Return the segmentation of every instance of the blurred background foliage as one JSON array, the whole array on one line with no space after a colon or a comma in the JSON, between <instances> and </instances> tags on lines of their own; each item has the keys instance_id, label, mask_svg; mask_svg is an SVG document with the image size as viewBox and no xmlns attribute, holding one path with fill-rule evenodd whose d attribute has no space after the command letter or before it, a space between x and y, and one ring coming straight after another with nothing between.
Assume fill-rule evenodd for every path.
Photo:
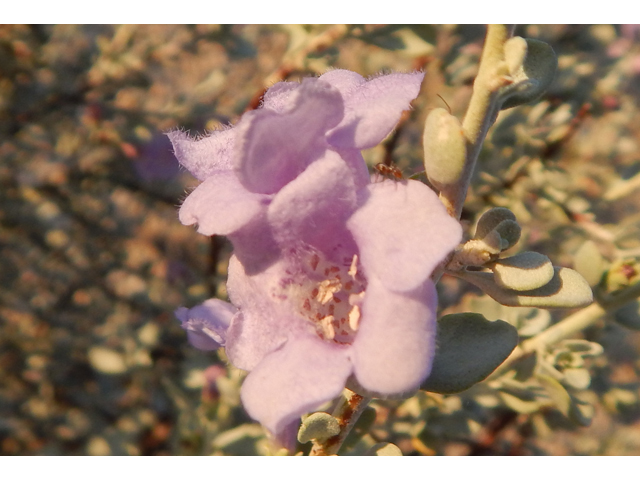
<instances>
[{"instance_id":1,"label":"blurred background foliage","mask_svg":"<svg viewBox=\"0 0 640 480\"><path fill-rule=\"evenodd\" d=\"M242 373L227 367L223 352L206 354L190 347L172 311L181 305L192 306L212 296L225 297L224 281L230 249L224 239L203 237L177 221L177 206L198 182L178 166L164 132L179 127L199 135L236 121L245 110L257 107L265 87L284 79L293 81L334 68L346 68L367 76L380 72L426 70L422 93L396 130L383 144L364 153L371 166L390 156L407 176L422 170L421 128L430 109L447 105L455 115L464 115L483 44L484 26L369 25L47 26L0 25L0 451L4 454L178 455L191 454L251 455L273 452L260 426L249 421L237 398ZM540 102L503 111L486 142L462 218L468 232L478 215L493 205L511 208L524 230L519 248L545 253L558 265L577 268L573 261L581 247L592 253L580 261L623 262L640 256L640 31L634 26L520 25L515 34L548 42L560 58L557 78ZM345 445L347 454L361 454L378 442L394 442L405 455L573 454L640 455L640 339L637 304L585 332L582 343L563 343L543 355L564 378L547 380L543 393L519 384L494 386L488 381L458 395L420 394L405 401L374 401ZM470 285L445 275L439 286L442 313L473 311L514 324L525 339L568 313L502 307ZM565 391L581 406L580 414L567 415Z\"/></svg>"}]
</instances>

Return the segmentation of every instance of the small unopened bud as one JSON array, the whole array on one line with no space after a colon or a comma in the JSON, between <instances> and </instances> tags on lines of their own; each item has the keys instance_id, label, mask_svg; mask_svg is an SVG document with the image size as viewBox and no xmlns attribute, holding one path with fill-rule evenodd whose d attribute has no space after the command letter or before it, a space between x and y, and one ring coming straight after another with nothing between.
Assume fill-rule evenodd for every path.
<instances>
[{"instance_id":1,"label":"small unopened bud","mask_svg":"<svg viewBox=\"0 0 640 480\"><path fill-rule=\"evenodd\" d=\"M435 187L441 190L456 183L461 177L463 172L466 154L466 142L460 121L446 110L442 108L436 108L430 112L426 121L423 135L424 155L424 164L426 173L429 180Z\"/></svg>"}]
</instances>

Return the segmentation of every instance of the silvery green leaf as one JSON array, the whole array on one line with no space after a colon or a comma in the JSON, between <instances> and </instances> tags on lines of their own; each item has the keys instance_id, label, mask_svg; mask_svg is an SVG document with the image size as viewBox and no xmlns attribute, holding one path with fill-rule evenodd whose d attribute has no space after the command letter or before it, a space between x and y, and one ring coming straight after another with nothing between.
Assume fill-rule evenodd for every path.
<instances>
[{"instance_id":1,"label":"silvery green leaf","mask_svg":"<svg viewBox=\"0 0 640 480\"><path fill-rule=\"evenodd\" d=\"M586 427L590 426L595 413L594 407L590 404L574 397L572 397L572 401L569 413L569 417L572 421L581 426Z\"/></svg>"},{"instance_id":2,"label":"silvery green leaf","mask_svg":"<svg viewBox=\"0 0 640 480\"><path fill-rule=\"evenodd\" d=\"M506 220L516 221L516 217L509 209L502 207L495 207L484 213L478 220L474 237L476 239L481 239L488 235L493 230L502 222Z\"/></svg>"},{"instance_id":3,"label":"silvery green leaf","mask_svg":"<svg viewBox=\"0 0 640 480\"><path fill-rule=\"evenodd\" d=\"M498 260L491 266L496 283L505 288L520 291L526 291L535 289L543 286L550 282L554 275L554 268L549 258L536 252L527 251L514 256Z\"/></svg>"},{"instance_id":4,"label":"silvery green leaf","mask_svg":"<svg viewBox=\"0 0 640 480\"><path fill-rule=\"evenodd\" d=\"M501 319L508 322L516 328L520 338L533 336L539 333L547 327L551 321L551 314L546 310L536 308L514 307L504 306L497 302L487 295L483 295L478 297L472 297L466 304L466 309L483 315L490 321Z\"/></svg>"},{"instance_id":5,"label":"silvery green leaf","mask_svg":"<svg viewBox=\"0 0 640 480\"><path fill-rule=\"evenodd\" d=\"M583 276L592 287L599 283L606 268L606 263L595 243L589 240L583 243L576 253L574 259L574 269Z\"/></svg>"},{"instance_id":6,"label":"silvery green leaf","mask_svg":"<svg viewBox=\"0 0 640 480\"><path fill-rule=\"evenodd\" d=\"M579 355L583 357L593 357L598 356L602 354L604 350L600 344L581 339L568 339L560 342L559 346Z\"/></svg>"},{"instance_id":7,"label":"silvery green leaf","mask_svg":"<svg viewBox=\"0 0 640 480\"><path fill-rule=\"evenodd\" d=\"M494 230L499 234L502 240L501 251L507 250L513 246L519 241L521 234L521 227L515 220L504 220L497 225Z\"/></svg>"},{"instance_id":8,"label":"silvery green leaf","mask_svg":"<svg viewBox=\"0 0 640 480\"><path fill-rule=\"evenodd\" d=\"M552 363L548 361L550 356L546 355L542 355L538 358L537 367L537 374L549 376L559 381L563 379L563 375ZM553 358L553 356L550 357Z\"/></svg>"},{"instance_id":9,"label":"silvery green leaf","mask_svg":"<svg viewBox=\"0 0 640 480\"><path fill-rule=\"evenodd\" d=\"M376 444L367 451L366 456L402 456L402 452L395 444L386 442L381 442Z\"/></svg>"},{"instance_id":10,"label":"silvery green leaf","mask_svg":"<svg viewBox=\"0 0 640 480\"><path fill-rule=\"evenodd\" d=\"M588 306L593 300L593 293L586 280L573 270L555 266L553 279L544 286L537 289L522 292L504 288L495 283L494 274L488 272L462 271L449 273L472 283L501 304L508 306L521 306L547 308L574 308Z\"/></svg>"},{"instance_id":11,"label":"silvery green leaf","mask_svg":"<svg viewBox=\"0 0 640 480\"><path fill-rule=\"evenodd\" d=\"M572 368L582 368L585 364L584 360L581 354L575 353L569 350L558 345L558 347L554 349L552 354L550 355L550 359L557 367L561 369Z\"/></svg>"},{"instance_id":12,"label":"silvery green leaf","mask_svg":"<svg viewBox=\"0 0 640 480\"><path fill-rule=\"evenodd\" d=\"M500 391L499 394L500 399L502 400L507 407L519 413L524 414L530 414L538 411L541 406L536 398L529 400L522 399L509 393Z\"/></svg>"},{"instance_id":13,"label":"silvery green leaf","mask_svg":"<svg viewBox=\"0 0 640 480\"><path fill-rule=\"evenodd\" d=\"M544 388L553 403L565 416L569 416L569 414L571 403L571 397L561 383L551 376L542 374L537 374L536 378Z\"/></svg>"},{"instance_id":14,"label":"silvery green leaf","mask_svg":"<svg viewBox=\"0 0 640 480\"><path fill-rule=\"evenodd\" d=\"M506 322L499 320L492 322L485 319L482 315L471 313L446 315L438 321L437 341L437 348L432 370L430 375L421 386L422 390L440 393L456 393L467 389L486 378L506 359L516 346L518 342L518 337L516 329Z\"/></svg>"},{"instance_id":15,"label":"silvery green leaf","mask_svg":"<svg viewBox=\"0 0 640 480\"><path fill-rule=\"evenodd\" d=\"M514 76L518 74L525 60L527 53L527 43L525 39L521 37L515 36L505 42L504 48L505 58L510 76Z\"/></svg>"},{"instance_id":16,"label":"silvery green leaf","mask_svg":"<svg viewBox=\"0 0 640 480\"><path fill-rule=\"evenodd\" d=\"M554 78L557 67L557 58L552 48L544 42L533 39L524 39L520 37L514 37L505 42L505 56L510 75L513 82L499 91L502 102L502 110L536 100L544 93Z\"/></svg>"},{"instance_id":17,"label":"silvery green leaf","mask_svg":"<svg viewBox=\"0 0 640 480\"><path fill-rule=\"evenodd\" d=\"M541 398L542 388L531 383L527 384L508 379L503 379L497 387L499 396L505 405L518 413L529 414L538 411L545 401Z\"/></svg>"},{"instance_id":18,"label":"silvery green leaf","mask_svg":"<svg viewBox=\"0 0 640 480\"><path fill-rule=\"evenodd\" d=\"M303 420L300 429L299 429L297 438L300 443L306 443L314 439L323 442L330 438L339 434L340 432L340 427L337 419L329 414L322 412L317 412L310 415Z\"/></svg>"},{"instance_id":19,"label":"silvery green leaf","mask_svg":"<svg viewBox=\"0 0 640 480\"><path fill-rule=\"evenodd\" d=\"M591 377L589 371L585 368L568 368L563 370L563 383L575 389L579 390L583 390L588 388L591 382Z\"/></svg>"},{"instance_id":20,"label":"silvery green leaf","mask_svg":"<svg viewBox=\"0 0 640 480\"><path fill-rule=\"evenodd\" d=\"M539 333L549 325L551 321L551 314L546 310L531 308L526 311L519 319L518 325L515 325L518 330L519 337L530 337ZM518 308L518 310L523 310L523 308Z\"/></svg>"},{"instance_id":21,"label":"silvery green leaf","mask_svg":"<svg viewBox=\"0 0 640 480\"><path fill-rule=\"evenodd\" d=\"M627 304L614 312L614 319L620 324L624 326L633 330L640 330L640 301L636 300Z\"/></svg>"}]
</instances>

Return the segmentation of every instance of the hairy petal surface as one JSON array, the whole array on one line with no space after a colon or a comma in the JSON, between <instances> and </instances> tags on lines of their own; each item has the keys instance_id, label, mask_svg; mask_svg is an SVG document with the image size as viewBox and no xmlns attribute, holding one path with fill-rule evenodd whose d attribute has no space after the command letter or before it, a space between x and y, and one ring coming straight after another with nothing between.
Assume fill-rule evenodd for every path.
<instances>
[{"instance_id":1,"label":"hairy petal surface","mask_svg":"<svg viewBox=\"0 0 640 480\"><path fill-rule=\"evenodd\" d=\"M345 229L345 222L354 210L356 205L356 196L354 184L350 169L337 153L327 150L324 156L312 164L293 181L284 187L274 198L268 209L268 218L274 234L281 245L293 245L302 242L320 249L334 243Z\"/></svg>"},{"instance_id":2,"label":"hairy petal surface","mask_svg":"<svg viewBox=\"0 0 640 480\"><path fill-rule=\"evenodd\" d=\"M340 92L344 99L348 99L349 95L358 87L367 82L366 78L355 72L343 69L336 69L323 74L319 78L320 80L329 84Z\"/></svg>"},{"instance_id":3,"label":"hairy petal surface","mask_svg":"<svg viewBox=\"0 0 640 480\"><path fill-rule=\"evenodd\" d=\"M365 161L360 151L355 149L338 149L338 152L342 158L350 168L356 189L359 190L370 183L370 174Z\"/></svg>"},{"instance_id":4,"label":"hairy petal surface","mask_svg":"<svg viewBox=\"0 0 640 480\"><path fill-rule=\"evenodd\" d=\"M409 74L397 73L380 76L356 85L357 81L353 79L347 86L342 85L338 88L344 89L345 111L343 121L328 134L327 141L336 148L352 148L363 149L370 148L378 144L391 132L398 122L403 111L410 108L410 102L418 96L424 75L423 71Z\"/></svg>"},{"instance_id":5,"label":"hairy petal surface","mask_svg":"<svg viewBox=\"0 0 640 480\"><path fill-rule=\"evenodd\" d=\"M288 82L285 81L276 83L265 92L263 100L262 108L274 111L278 113L283 113L293 108L295 97L293 94L300 86L300 84L295 82Z\"/></svg>"},{"instance_id":6,"label":"hairy petal surface","mask_svg":"<svg viewBox=\"0 0 640 480\"><path fill-rule=\"evenodd\" d=\"M178 308L175 312L176 317L181 321L182 326L187 332L189 342L196 348L203 350L214 350L225 344L227 331L232 318L237 313L238 309L229 303L218 299L210 299L195 307L190 309L183 307Z\"/></svg>"},{"instance_id":7,"label":"hairy petal surface","mask_svg":"<svg viewBox=\"0 0 640 480\"><path fill-rule=\"evenodd\" d=\"M347 349L311 336L302 336L289 341L280 349L270 354L248 375L243 384L241 392L242 402L249 415L261 423L272 432L276 434L298 417L317 408L325 402L338 396L344 387L347 377L353 372Z\"/></svg>"},{"instance_id":8,"label":"hairy petal surface","mask_svg":"<svg viewBox=\"0 0 640 480\"><path fill-rule=\"evenodd\" d=\"M229 171L210 177L201 184L186 198L179 211L179 219L184 225L198 224L198 232L207 235L229 235L248 223L265 209L269 197L247 191L240 183L233 172Z\"/></svg>"},{"instance_id":9,"label":"hairy petal surface","mask_svg":"<svg viewBox=\"0 0 640 480\"><path fill-rule=\"evenodd\" d=\"M376 276L388 288L395 291L407 291L415 289L425 281L435 268L459 243L462 233L461 225L450 217L434 192L425 185L416 181L397 182L386 180L379 183L370 184L367 188L369 194L363 206L357 210L347 223L360 249L361 259L367 277Z\"/></svg>"},{"instance_id":10,"label":"hairy petal surface","mask_svg":"<svg viewBox=\"0 0 640 480\"><path fill-rule=\"evenodd\" d=\"M265 109L257 110L246 114L236 128L238 133L236 155L234 161L234 166L241 182L248 190L259 193L275 193L299 175L310 163L323 155L327 147L323 134L341 120L343 113L342 98L337 90L327 84L314 79L306 79L294 93L295 97L294 108L281 114Z\"/></svg>"},{"instance_id":11,"label":"hairy petal surface","mask_svg":"<svg viewBox=\"0 0 640 480\"><path fill-rule=\"evenodd\" d=\"M196 178L203 181L218 172L230 170L236 132L232 129L213 131L209 136L199 139L191 138L187 133L178 130L166 133L173 145L175 154L179 162L183 166Z\"/></svg>"},{"instance_id":12,"label":"hairy petal surface","mask_svg":"<svg viewBox=\"0 0 640 480\"><path fill-rule=\"evenodd\" d=\"M430 372L435 349L437 294L432 280L426 280L424 284L412 291L399 293L388 290L379 280L374 278L369 281L362 309L363 320L353 345L354 373L361 386L370 391L386 395L391 395L410 391L418 387Z\"/></svg>"},{"instance_id":13,"label":"hairy petal surface","mask_svg":"<svg viewBox=\"0 0 640 480\"><path fill-rule=\"evenodd\" d=\"M282 297L279 283L282 277L282 263L276 263L260 273L248 276L243 265L234 254L230 259L227 286L230 301L240 309L240 313L234 317L227 333L226 351L230 360L236 367L246 370L252 370L265 356L281 346L291 336L305 331L305 325L291 309L288 299Z\"/></svg>"}]
</instances>

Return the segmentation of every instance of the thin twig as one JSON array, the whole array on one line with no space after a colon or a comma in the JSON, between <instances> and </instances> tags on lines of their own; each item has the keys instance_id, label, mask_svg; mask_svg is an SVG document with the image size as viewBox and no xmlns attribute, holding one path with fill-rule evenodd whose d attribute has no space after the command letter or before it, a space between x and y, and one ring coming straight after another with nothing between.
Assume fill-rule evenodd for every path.
<instances>
[{"instance_id":1,"label":"thin twig","mask_svg":"<svg viewBox=\"0 0 640 480\"><path fill-rule=\"evenodd\" d=\"M325 456L337 454L344 441L360 416L366 408L371 399L357 394L350 390L345 388L339 403L332 414L338 420L340 427L340 433L324 442L315 442L309 456Z\"/></svg>"},{"instance_id":2,"label":"thin twig","mask_svg":"<svg viewBox=\"0 0 640 480\"><path fill-rule=\"evenodd\" d=\"M519 360L558 342L562 340L573 336L593 325L608 313L612 312L637 299L640 295L640 282L617 294L608 296L580 310L535 336L525 341L520 345L516 347L509 357L489 376L488 380L494 379L506 372Z\"/></svg>"},{"instance_id":3,"label":"thin twig","mask_svg":"<svg viewBox=\"0 0 640 480\"><path fill-rule=\"evenodd\" d=\"M453 218L459 219L462 211L463 206L478 156L489 128L495 121L499 112L498 92L509 80L500 69L504 68L504 44L513 35L514 25L489 25L477 76L474 82L473 93L462 124L463 131L467 144L465 163L462 176L459 182L454 187L440 191L440 198Z\"/></svg>"}]
</instances>

